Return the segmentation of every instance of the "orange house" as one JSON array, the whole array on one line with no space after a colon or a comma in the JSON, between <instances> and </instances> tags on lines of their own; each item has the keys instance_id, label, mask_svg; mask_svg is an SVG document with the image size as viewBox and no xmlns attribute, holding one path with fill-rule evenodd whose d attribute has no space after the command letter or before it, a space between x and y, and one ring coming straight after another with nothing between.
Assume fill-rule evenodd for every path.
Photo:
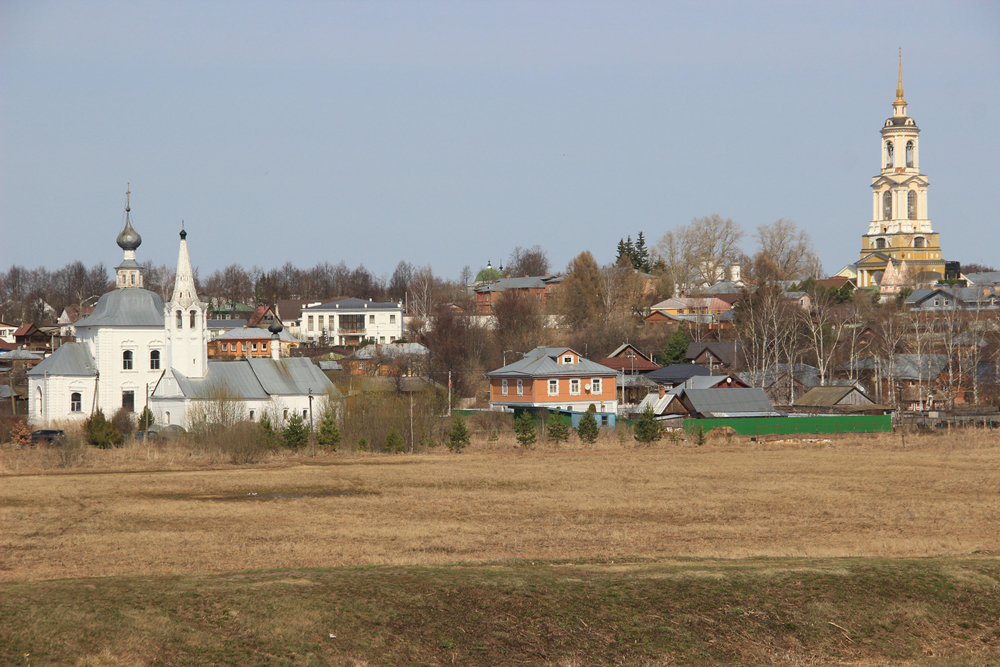
<instances>
[{"instance_id":1,"label":"orange house","mask_svg":"<svg viewBox=\"0 0 1000 667\"><path fill-rule=\"evenodd\" d=\"M598 413L617 413L616 371L600 364L583 358L575 351L569 348L554 348L538 347L528 353L520 360L486 374L490 384L490 408L499 409L544 408L584 413L592 407Z\"/></svg>"},{"instance_id":2,"label":"orange house","mask_svg":"<svg viewBox=\"0 0 1000 667\"><path fill-rule=\"evenodd\" d=\"M270 332L266 329L251 327L242 327L230 330L214 339L208 343L208 358L213 359L239 359L253 357L270 357L272 341ZM299 341L289 335L286 331L282 330L279 335L280 347L280 356L285 357L293 347L298 347Z\"/></svg>"}]
</instances>

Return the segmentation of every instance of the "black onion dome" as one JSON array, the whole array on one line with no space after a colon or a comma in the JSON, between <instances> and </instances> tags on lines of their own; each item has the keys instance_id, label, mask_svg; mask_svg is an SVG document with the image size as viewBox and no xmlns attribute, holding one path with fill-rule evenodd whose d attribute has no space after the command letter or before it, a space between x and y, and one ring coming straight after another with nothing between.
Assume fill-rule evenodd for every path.
<instances>
[{"instance_id":1,"label":"black onion dome","mask_svg":"<svg viewBox=\"0 0 1000 667\"><path fill-rule=\"evenodd\" d=\"M130 220L126 220L126 224L124 228L117 238L117 243L124 251L132 250L133 251L141 245L141 236L135 231L131 225Z\"/></svg>"},{"instance_id":2,"label":"black onion dome","mask_svg":"<svg viewBox=\"0 0 1000 667\"><path fill-rule=\"evenodd\" d=\"M275 319L271 323L268 328L268 331L276 335L280 333L283 329L282 325Z\"/></svg>"}]
</instances>

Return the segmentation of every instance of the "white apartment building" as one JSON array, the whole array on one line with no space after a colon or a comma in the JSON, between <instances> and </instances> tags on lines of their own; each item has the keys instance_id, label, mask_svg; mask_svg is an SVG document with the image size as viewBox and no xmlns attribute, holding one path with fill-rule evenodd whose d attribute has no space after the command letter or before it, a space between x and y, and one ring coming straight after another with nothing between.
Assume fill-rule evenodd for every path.
<instances>
[{"instance_id":1,"label":"white apartment building","mask_svg":"<svg viewBox=\"0 0 1000 667\"><path fill-rule=\"evenodd\" d=\"M324 340L333 345L358 346L365 340L371 340L378 344L395 342L403 337L403 304L394 302L376 302L355 298L348 298L330 302L308 304L302 308L300 320L299 339L313 341Z\"/></svg>"}]
</instances>

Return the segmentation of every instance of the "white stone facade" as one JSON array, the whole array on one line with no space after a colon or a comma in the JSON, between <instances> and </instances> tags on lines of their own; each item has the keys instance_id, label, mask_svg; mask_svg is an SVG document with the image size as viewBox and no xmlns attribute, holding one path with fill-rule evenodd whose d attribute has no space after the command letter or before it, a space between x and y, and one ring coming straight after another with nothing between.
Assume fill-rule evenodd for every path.
<instances>
[{"instance_id":1,"label":"white stone facade","mask_svg":"<svg viewBox=\"0 0 1000 667\"><path fill-rule=\"evenodd\" d=\"M379 344L395 342L403 337L403 307L401 303L390 302L382 303L353 298L349 298L331 302L310 304L302 308L300 320L299 338L303 340L326 340L332 345L358 346L365 340L372 340Z\"/></svg>"}]
</instances>

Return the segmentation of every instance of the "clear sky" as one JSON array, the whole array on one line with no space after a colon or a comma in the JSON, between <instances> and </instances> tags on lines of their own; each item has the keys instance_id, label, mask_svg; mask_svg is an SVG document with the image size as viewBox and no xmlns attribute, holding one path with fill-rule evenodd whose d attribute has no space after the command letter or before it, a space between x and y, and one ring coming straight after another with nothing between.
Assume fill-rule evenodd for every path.
<instances>
[{"instance_id":1,"label":"clear sky","mask_svg":"<svg viewBox=\"0 0 1000 667\"><path fill-rule=\"evenodd\" d=\"M753 252L752 228L784 216L810 231L828 273L856 260L871 214L870 180L879 170L879 131L895 97L898 47L903 48L903 80L909 112L921 129L920 161L930 181L929 211L946 259L1000 264L1000 2L934 2L496 2L62 2L5 0L0 8L0 264L57 267L74 260L115 266L127 182L131 182L133 223L143 238L137 259L174 264L178 230L185 219L192 258L203 274L236 262L270 268L291 261L305 269L324 259L389 274L401 258L454 279L463 267L505 260L514 246L543 245L557 270L586 248L602 263L613 260L619 238L642 231L652 243L670 228L711 212L733 218L749 232L744 250Z\"/></svg>"}]
</instances>

